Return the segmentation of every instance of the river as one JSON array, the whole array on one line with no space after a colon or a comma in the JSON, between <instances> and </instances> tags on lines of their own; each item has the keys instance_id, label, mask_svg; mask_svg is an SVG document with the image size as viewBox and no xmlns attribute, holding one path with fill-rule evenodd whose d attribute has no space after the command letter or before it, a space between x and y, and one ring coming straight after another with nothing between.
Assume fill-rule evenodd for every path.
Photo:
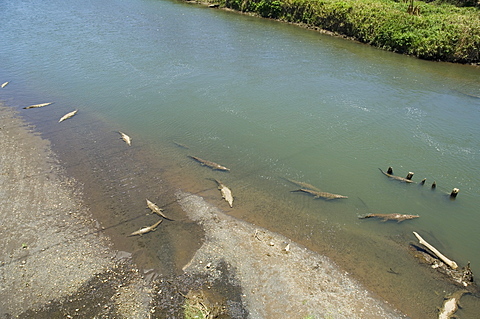
<instances>
[{"instance_id":1,"label":"river","mask_svg":"<svg viewBox=\"0 0 480 319\"><path fill-rule=\"evenodd\" d=\"M175 257L165 257L167 252L153 245L127 242L124 235L144 222L135 217L146 212L143 193L166 208L165 213L177 214L173 198L167 197L168 189L179 188L200 194L231 215L278 232L333 259L375 293L414 318L434 318L445 293L455 291L437 272L420 263L412 254L413 230L462 267L470 262L474 274L480 274L480 238L478 234L480 198L480 67L425 61L376 49L362 44L281 23L180 2L145 0L69 1L3 0L0 5L0 60L0 82L10 81L0 95L5 104L15 107L49 140L71 174L83 184L94 214L121 249L140 252L135 255L140 266L179 270L199 244L190 244L199 230L185 219L179 226L170 226L169 234ZM328 192L345 195L349 198L327 201L294 191L300 188L287 179L308 183ZM400 223L358 218L370 213L397 213L419 215L417 219ZM218 179L231 188L236 199L232 209L223 202L212 178ZM464 307L459 313L462 318L475 318L479 304L477 297L464 296ZM229 167L231 172L213 172L187 157L191 154ZM416 185L390 180L378 170L390 167L403 178L411 170ZM76 108L79 112L74 119L59 124L57 119ZM117 131L127 132L134 140L127 150ZM54 101L49 107L22 111L26 105ZM454 201L447 196L454 187L461 191ZM117 168L127 165L131 174ZM425 186L417 184L426 177ZM118 226L113 220L126 221Z\"/></svg>"}]
</instances>

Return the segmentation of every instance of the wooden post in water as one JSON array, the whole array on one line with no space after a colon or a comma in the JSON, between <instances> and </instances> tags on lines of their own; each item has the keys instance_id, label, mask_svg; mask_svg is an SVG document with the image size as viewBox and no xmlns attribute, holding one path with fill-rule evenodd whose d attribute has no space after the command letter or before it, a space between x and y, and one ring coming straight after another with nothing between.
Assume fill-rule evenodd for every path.
<instances>
[{"instance_id":1,"label":"wooden post in water","mask_svg":"<svg viewBox=\"0 0 480 319\"><path fill-rule=\"evenodd\" d=\"M409 172L406 177L407 180L411 180L414 174L414 172Z\"/></svg>"},{"instance_id":2,"label":"wooden post in water","mask_svg":"<svg viewBox=\"0 0 480 319\"><path fill-rule=\"evenodd\" d=\"M451 191L450 197L453 199L457 197L459 190L458 188L453 188L452 193Z\"/></svg>"},{"instance_id":3,"label":"wooden post in water","mask_svg":"<svg viewBox=\"0 0 480 319\"><path fill-rule=\"evenodd\" d=\"M436 182L434 181L431 186L432 189L435 189L436 187Z\"/></svg>"},{"instance_id":4,"label":"wooden post in water","mask_svg":"<svg viewBox=\"0 0 480 319\"><path fill-rule=\"evenodd\" d=\"M426 181L426 178L424 178L420 183L420 185L424 185Z\"/></svg>"},{"instance_id":5,"label":"wooden post in water","mask_svg":"<svg viewBox=\"0 0 480 319\"><path fill-rule=\"evenodd\" d=\"M392 175L393 173L393 169L391 166L389 168L388 166L387 173L388 174Z\"/></svg>"}]
</instances>

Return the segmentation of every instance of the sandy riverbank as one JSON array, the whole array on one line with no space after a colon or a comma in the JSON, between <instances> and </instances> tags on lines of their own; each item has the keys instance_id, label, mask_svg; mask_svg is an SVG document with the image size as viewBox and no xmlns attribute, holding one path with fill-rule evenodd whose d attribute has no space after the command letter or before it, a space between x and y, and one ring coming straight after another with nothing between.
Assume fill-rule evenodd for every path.
<instances>
[{"instance_id":1,"label":"sandy riverbank","mask_svg":"<svg viewBox=\"0 0 480 319\"><path fill-rule=\"evenodd\" d=\"M14 114L11 108L0 106L0 216L1 220L0 235L0 318L25 317L47 318L89 315L94 310L91 306L73 301L73 296L84 290L109 296L96 313L111 313L113 308L127 317L133 318L147 311L148 303L143 302L149 295L142 289L129 289L113 286L118 280L98 284L90 289L84 289L99 278L107 279L123 275L126 287L139 285L141 278L133 267L124 265L120 255L111 249L109 240L99 233L94 221L82 203L80 188L73 180L64 177L62 170L50 149L48 141L43 139ZM42 315L42 309L56 304L56 309ZM122 300L129 300L128 307L118 307L115 305L124 304Z\"/></svg>"},{"instance_id":2,"label":"sandy riverbank","mask_svg":"<svg viewBox=\"0 0 480 319\"><path fill-rule=\"evenodd\" d=\"M340 270L329 258L317 254L291 241L285 237L231 217L204 201L201 197L179 191L177 195L180 203L191 219L201 224L204 228L206 235L205 243L197 252L191 262L183 269L188 273L207 272L212 281L220 275L217 270L217 265L224 263L234 272L235 278L242 288L242 299L252 318L400 318L399 314L394 312L384 303L375 299L345 272Z\"/></svg>"},{"instance_id":3,"label":"sandy riverbank","mask_svg":"<svg viewBox=\"0 0 480 319\"><path fill-rule=\"evenodd\" d=\"M228 216L199 196L180 191L176 193L178 202L189 218L202 226L205 236L202 245L180 275L165 277L160 274L138 271L126 252L116 252L82 201L81 185L65 176L48 143L16 116L11 108L0 107L0 196L1 237L0 274L1 278L0 297L3 301L0 311L0 318L20 317L53 318L78 317L121 318L178 318L182 316L185 303L200 299L195 305L210 305L219 318L399 318L404 316L392 310L385 302L376 299L346 273L340 270L332 261L305 248L280 235ZM289 243L289 252L284 250Z\"/></svg>"}]
</instances>

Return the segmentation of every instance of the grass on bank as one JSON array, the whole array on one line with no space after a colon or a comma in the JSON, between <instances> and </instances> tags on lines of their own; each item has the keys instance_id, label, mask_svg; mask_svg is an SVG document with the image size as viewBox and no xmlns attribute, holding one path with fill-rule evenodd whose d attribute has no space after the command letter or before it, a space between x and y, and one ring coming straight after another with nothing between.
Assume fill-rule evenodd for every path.
<instances>
[{"instance_id":1,"label":"grass on bank","mask_svg":"<svg viewBox=\"0 0 480 319\"><path fill-rule=\"evenodd\" d=\"M206 0L238 11L254 13L266 18L276 19L288 22L305 24L313 28L319 28L350 37L362 42L391 51L415 56L424 59L466 63L480 63L480 7L459 7L449 3L415 1L401 2L390 0L218 0Z\"/></svg>"}]
</instances>

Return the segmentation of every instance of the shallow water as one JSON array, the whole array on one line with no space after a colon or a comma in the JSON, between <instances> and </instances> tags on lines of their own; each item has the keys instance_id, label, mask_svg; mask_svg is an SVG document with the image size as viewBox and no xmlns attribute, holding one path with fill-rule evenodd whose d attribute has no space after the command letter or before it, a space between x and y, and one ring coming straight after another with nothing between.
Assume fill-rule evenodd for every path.
<instances>
[{"instance_id":1,"label":"shallow water","mask_svg":"<svg viewBox=\"0 0 480 319\"><path fill-rule=\"evenodd\" d=\"M433 317L444 293L455 289L441 282L433 271L421 265L407 252L415 231L462 267L470 260L474 274L480 273L478 225L480 129L480 71L478 67L421 61L284 24L176 2L135 0L123 1L26 1L4 1L1 9L0 82L11 81L1 92L0 98L13 107L52 101L56 103L42 109L22 110L22 115L37 125L63 156L67 168L87 185L93 208L98 208L100 221L109 226L120 224L121 232L110 232L125 250L138 251L137 258L152 268L181 268L199 244L188 245L201 231L184 217L169 190L179 188L205 196L230 214L281 233L310 248L329 255L371 289L413 317ZM156 220L150 215L146 220L145 196L170 209L173 216L183 218L181 225L164 222L169 244L160 248L151 246L146 238L133 243L124 239L124 235ZM306 182L329 192L346 195L350 198L328 202L291 190L299 189L284 178ZM401 223L357 219L369 212L419 214L421 218ZM385 178L378 169L393 166L395 175L405 176L409 170L415 172L414 181L428 178L425 185L399 183ZM234 209L227 208L210 177L219 179L233 190L235 197ZM213 172L186 157L191 154L230 167L230 173ZM478 303L476 298L468 298L461 315L468 318ZM133 146L129 149L119 138L118 129L133 137ZM76 118L57 124L60 117L78 107ZM455 187L461 189L457 199L451 202L447 195ZM438 186L434 191L429 188L434 180ZM389 267L402 275L393 277ZM184 144L188 149L176 146L173 142ZM175 255L172 261L164 256Z\"/></svg>"}]
</instances>

